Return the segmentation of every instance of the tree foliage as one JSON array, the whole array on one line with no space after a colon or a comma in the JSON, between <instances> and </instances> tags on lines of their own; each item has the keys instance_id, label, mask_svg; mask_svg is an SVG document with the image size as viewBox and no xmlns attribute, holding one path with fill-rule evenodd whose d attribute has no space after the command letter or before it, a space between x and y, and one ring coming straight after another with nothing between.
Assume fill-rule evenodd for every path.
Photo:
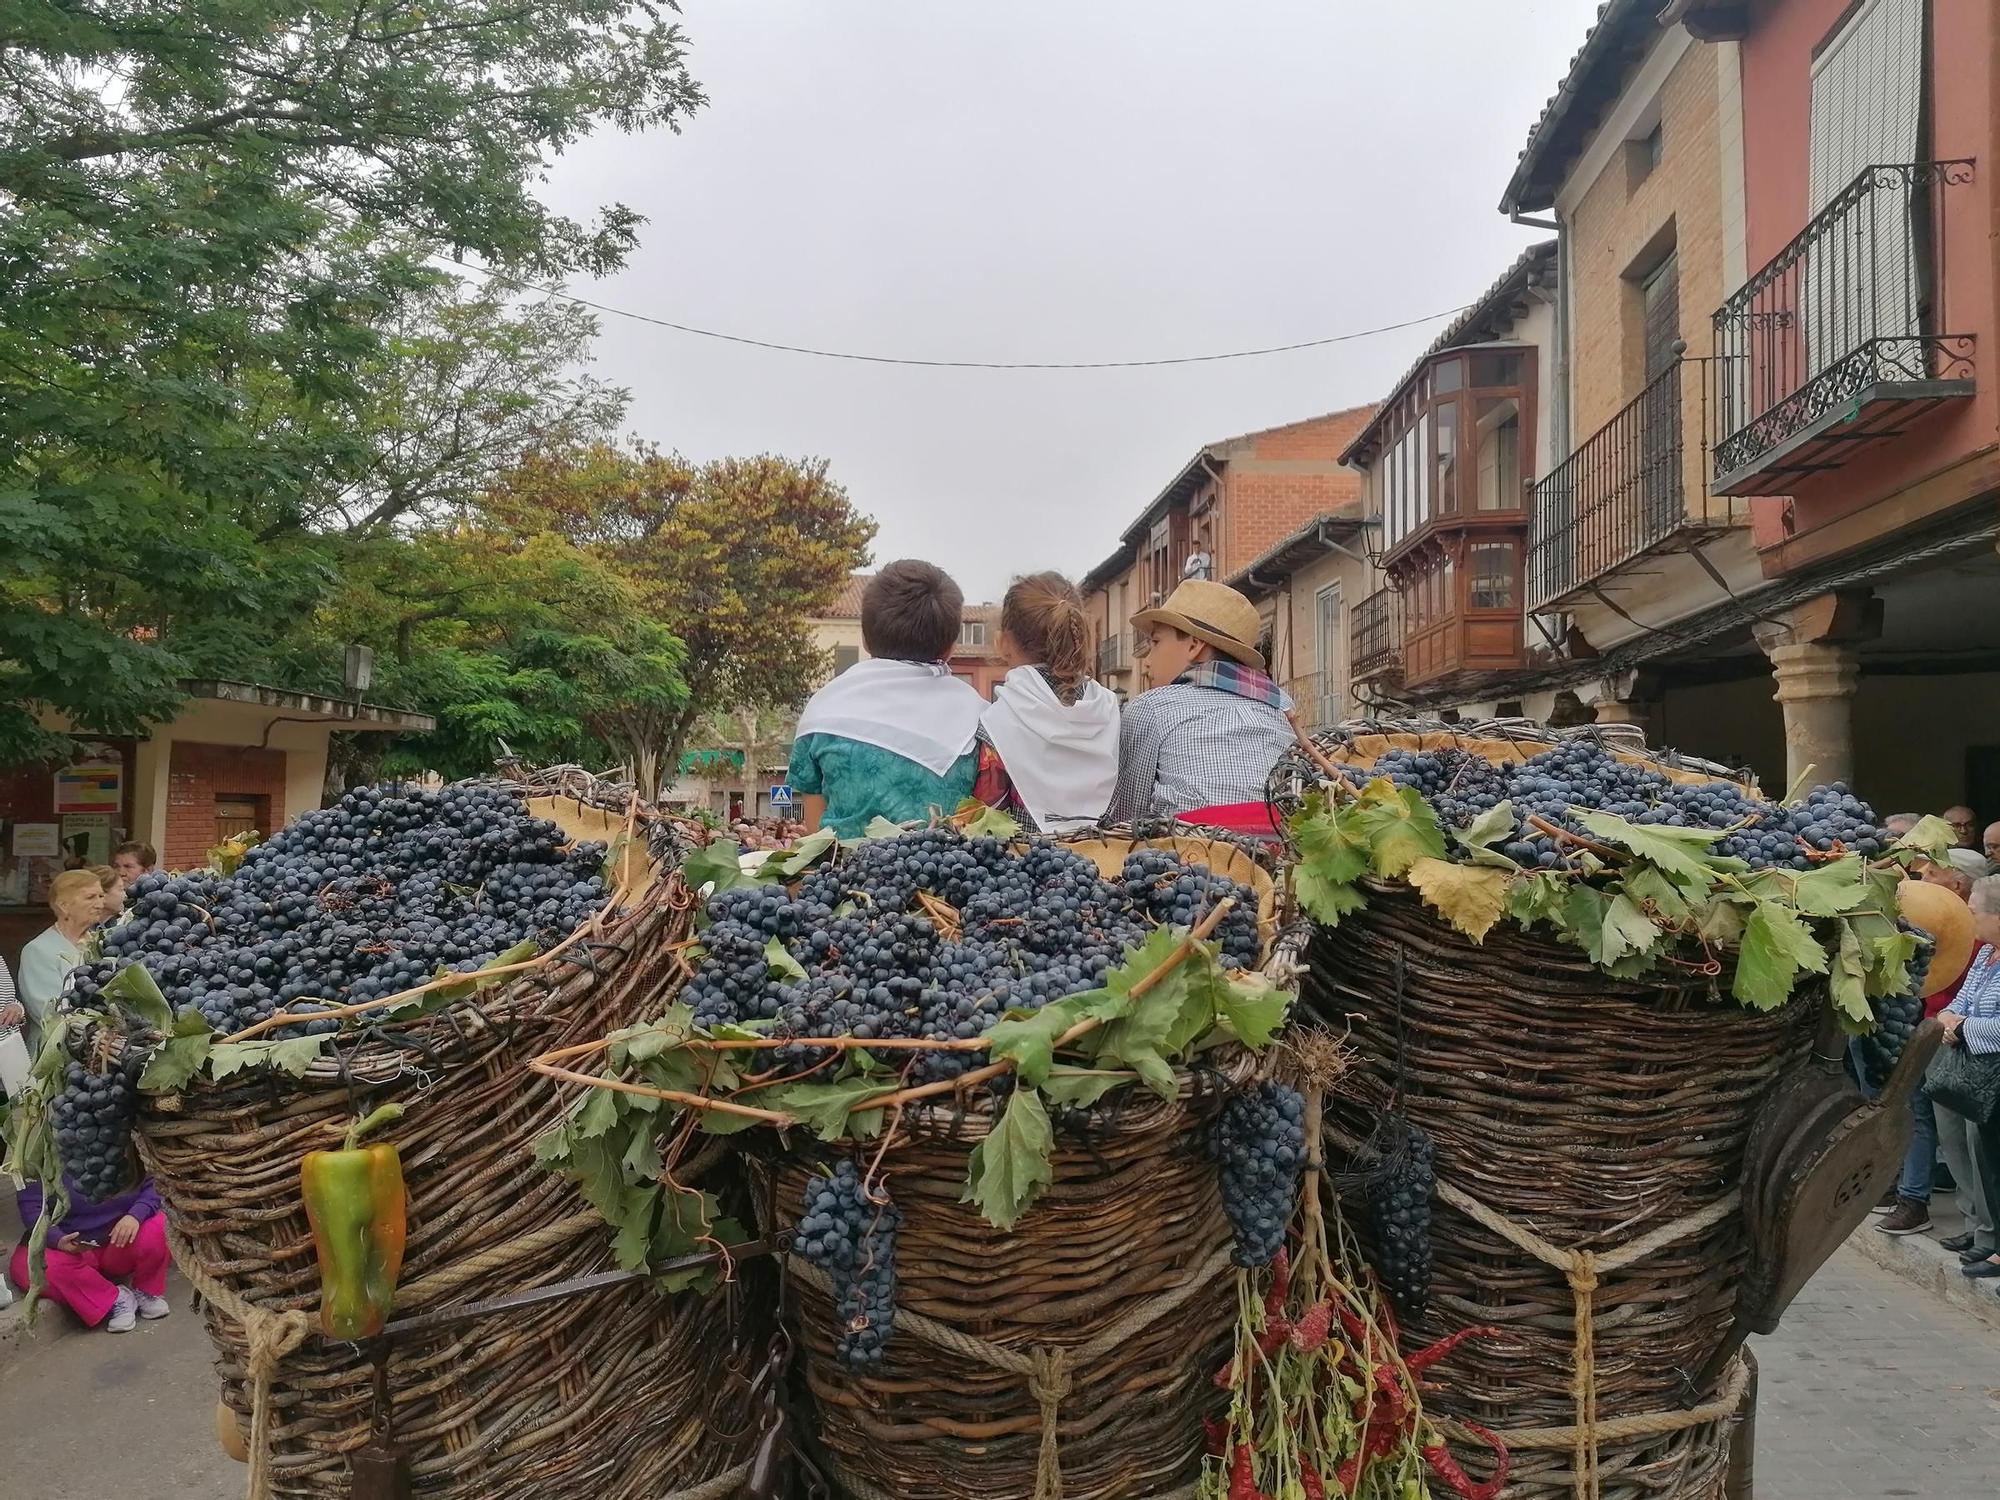
<instances>
[{"instance_id":1,"label":"tree foliage","mask_svg":"<svg viewBox=\"0 0 2000 1500\"><path fill-rule=\"evenodd\" d=\"M669 723L659 751L672 764L702 716L718 710L788 707L803 701L827 665L807 622L836 599L851 572L865 562L875 525L854 509L843 488L828 477L825 463L766 455L697 465L657 450L596 444L585 449L533 455L509 475L490 500L490 514L502 526L557 533L613 564L640 588L656 619L683 643L688 701Z\"/></svg>"},{"instance_id":2,"label":"tree foliage","mask_svg":"<svg viewBox=\"0 0 2000 1500\"><path fill-rule=\"evenodd\" d=\"M261 640L310 611L337 567L324 529L381 526L407 512L461 503L539 413L566 410L571 438L588 434L604 395L572 384L522 391L520 405L490 401L480 365L459 358L478 307L455 302L430 257L440 249L529 276L610 269L632 245L638 218L615 204L587 223L551 211L534 193L548 157L595 127L673 126L702 100L683 63L681 34L658 9L621 0L563 0L525 7L499 0L253 0L84 0L12 10L0 83L0 570L0 760L39 749L38 709L56 708L87 730L130 731L173 710L177 676L248 669ZM486 350L516 372L532 361L488 339ZM511 322L532 343L561 335L546 312L542 330ZM429 388L400 378L415 366L445 378ZM473 419L456 432L437 415L454 410Z\"/></svg>"}]
</instances>

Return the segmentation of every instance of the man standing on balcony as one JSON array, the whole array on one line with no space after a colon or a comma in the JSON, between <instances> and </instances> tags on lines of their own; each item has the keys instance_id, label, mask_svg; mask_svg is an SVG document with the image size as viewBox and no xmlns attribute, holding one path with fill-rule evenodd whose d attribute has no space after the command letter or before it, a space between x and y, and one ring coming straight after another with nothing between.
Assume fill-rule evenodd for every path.
<instances>
[{"instance_id":1,"label":"man standing on balcony","mask_svg":"<svg viewBox=\"0 0 2000 1500\"><path fill-rule=\"evenodd\" d=\"M1256 647L1260 624L1256 607L1238 591L1214 582L1182 581L1161 606L1138 613L1132 621L1147 642L1141 666L1149 689L1125 708L1122 721L1120 776L1109 814L1112 821L1179 816L1207 808L1264 802L1268 774L1295 738L1290 722L1291 700L1266 673L1265 660Z\"/></svg>"}]
</instances>

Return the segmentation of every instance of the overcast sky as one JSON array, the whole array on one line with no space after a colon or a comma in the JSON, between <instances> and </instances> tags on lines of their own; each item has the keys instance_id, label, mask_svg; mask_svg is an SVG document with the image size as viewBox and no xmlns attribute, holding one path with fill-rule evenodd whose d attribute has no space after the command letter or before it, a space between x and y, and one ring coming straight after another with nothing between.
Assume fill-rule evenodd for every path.
<instances>
[{"instance_id":1,"label":"overcast sky","mask_svg":"<svg viewBox=\"0 0 2000 1500\"><path fill-rule=\"evenodd\" d=\"M570 212L616 198L648 215L641 246L620 276L572 289L622 308L763 339L906 357L1009 361L1142 359L1289 343L1415 318L1464 305L1536 236L1493 209L1527 130L1586 31L1595 0L1247 0L1226 8L1183 0L683 0L694 70L711 100L681 134L597 137L559 162L548 193ZM1202 442L1375 399L1433 335L1437 322L1325 349L1174 369L1077 372L952 371L883 367L748 349L604 317L597 372L632 389L631 431L695 458L761 451L821 457L880 528L875 559L924 555L953 571L971 598L995 598L1013 574L1049 566L1078 575L1107 556L1121 532Z\"/></svg>"}]
</instances>

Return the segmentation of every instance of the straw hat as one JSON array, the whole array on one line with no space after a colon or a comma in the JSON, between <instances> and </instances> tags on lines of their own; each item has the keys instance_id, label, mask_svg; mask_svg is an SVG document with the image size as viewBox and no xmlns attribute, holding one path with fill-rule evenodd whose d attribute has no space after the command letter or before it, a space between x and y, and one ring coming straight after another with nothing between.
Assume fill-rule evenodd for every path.
<instances>
[{"instance_id":1,"label":"straw hat","mask_svg":"<svg viewBox=\"0 0 2000 1500\"><path fill-rule=\"evenodd\" d=\"M1156 623L1165 624L1211 646L1240 663L1264 671L1266 662L1256 648L1261 623L1257 608L1239 592L1223 584L1190 579L1179 584L1161 605L1133 615L1133 624L1142 628Z\"/></svg>"},{"instance_id":2,"label":"straw hat","mask_svg":"<svg viewBox=\"0 0 2000 1500\"><path fill-rule=\"evenodd\" d=\"M1966 903L1947 887L1911 879L1902 880L1897 889L1899 908L1904 919L1933 938L1936 948L1920 992L1927 998L1939 992L1964 973L1978 946L1972 913Z\"/></svg>"}]
</instances>

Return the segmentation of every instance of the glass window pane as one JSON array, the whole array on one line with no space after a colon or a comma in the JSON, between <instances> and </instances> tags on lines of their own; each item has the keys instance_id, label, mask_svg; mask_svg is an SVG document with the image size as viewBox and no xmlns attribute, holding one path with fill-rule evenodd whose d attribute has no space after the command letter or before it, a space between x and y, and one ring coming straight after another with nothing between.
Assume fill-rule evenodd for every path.
<instances>
[{"instance_id":1,"label":"glass window pane","mask_svg":"<svg viewBox=\"0 0 2000 1500\"><path fill-rule=\"evenodd\" d=\"M1477 401L1478 451L1478 509L1484 511L1521 508L1524 503L1520 458L1519 406L1515 399L1487 397Z\"/></svg>"},{"instance_id":2,"label":"glass window pane","mask_svg":"<svg viewBox=\"0 0 2000 1500\"><path fill-rule=\"evenodd\" d=\"M1470 550L1469 560L1471 595L1468 606L1475 609L1511 609L1516 607L1515 575L1517 546L1512 542L1476 543Z\"/></svg>"},{"instance_id":3,"label":"glass window pane","mask_svg":"<svg viewBox=\"0 0 2000 1500\"><path fill-rule=\"evenodd\" d=\"M1462 388L1463 370L1461 362L1455 358L1443 362L1434 367L1432 378L1434 393L1441 395L1457 391Z\"/></svg>"},{"instance_id":4,"label":"glass window pane","mask_svg":"<svg viewBox=\"0 0 2000 1500\"><path fill-rule=\"evenodd\" d=\"M1438 403L1431 412L1432 446L1434 477L1432 488L1437 513L1441 515L1455 515L1459 508L1458 427L1459 404L1456 400Z\"/></svg>"},{"instance_id":5,"label":"glass window pane","mask_svg":"<svg viewBox=\"0 0 2000 1500\"><path fill-rule=\"evenodd\" d=\"M1471 384L1476 387L1517 387L1520 379L1521 357L1517 353L1488 352L1471 355Z\"/></svg>"}]
</instances>

